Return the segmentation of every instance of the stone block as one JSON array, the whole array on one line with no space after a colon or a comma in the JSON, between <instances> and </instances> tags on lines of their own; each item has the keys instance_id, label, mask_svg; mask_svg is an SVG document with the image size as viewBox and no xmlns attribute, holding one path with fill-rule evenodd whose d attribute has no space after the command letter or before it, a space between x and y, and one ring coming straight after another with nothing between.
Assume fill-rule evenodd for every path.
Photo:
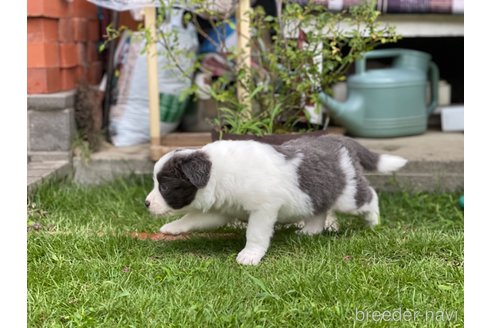
<instances>
[{"instance_id":1,"label":"stone block","mask_svg":"<svg viewBox=\"0 0 492 328\"><path fill-rule=\"evenodd\" d=\"M63 109L70 108L74 108L75 90L70 90L72 91L59 92L47 94L33 94L27 96L27 103L28 109L47 110Z\"/></svg>"},{"instance_id":2,"label":"stone block","mask_svg":"<svg viewBox=\"0 0 492 328\"><path fill-rule=\"evenodd\" d=\"M29 136L28 143L28 151L70 151L72 140L74 136L75 130L74 110L70 107L69 109L45 111L31 110L28 111Z\"/></svg>"}]
</instances>

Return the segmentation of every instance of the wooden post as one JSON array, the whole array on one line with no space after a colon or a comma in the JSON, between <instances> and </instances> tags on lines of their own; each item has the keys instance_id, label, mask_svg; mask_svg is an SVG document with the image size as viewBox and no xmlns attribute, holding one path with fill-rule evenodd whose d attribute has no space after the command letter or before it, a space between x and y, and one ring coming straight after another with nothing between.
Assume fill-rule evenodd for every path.
<instances>
[{"instance_id":1,"label":"wooden post","mask_svg":"<svg viewBox=\"0 0 492 328\"><path fill-rule=\"evenodd\" d=\"M248 73L251 66L251 49L248 43L250 38L250 20L248 12L250 9L250 0L240 0L236 10L237 30L238 37L237 50L239 55L237 69L245 69ZM240 84L238 79L237 90L237 94L239 102L245 102L247 98L248 94L247 90ZM246 103L249 112L251 112L251 102Z\"/></svg>"},{"instance_id":2,"label":"wooden post","mask_svg":"<svg viewBox=\"0 0 492 328\"><path fill-rule=\"evenodd\" d=\"M158 79L158 62L156 46L156 23L155 25L156 17L156 10L154 6L144 8L145 27L149 33L151 40L150 44L148 44L147 53L147 66L148 76L149 98L149 115L150 135L151 149L155 146L160 146L160 119L159 102Z\"/></svg>"}]
</instances>

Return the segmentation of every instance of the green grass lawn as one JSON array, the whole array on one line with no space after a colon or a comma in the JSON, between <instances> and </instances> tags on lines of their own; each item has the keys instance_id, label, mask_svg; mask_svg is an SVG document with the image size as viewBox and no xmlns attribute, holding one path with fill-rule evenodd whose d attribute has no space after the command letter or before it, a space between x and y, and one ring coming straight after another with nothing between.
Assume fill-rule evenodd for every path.
<instances>
[{"instance_id":1,"label":"green grass lawn","mask_svg":"<svg viewBox=\"0 0 492 328\"><path fill-rule=\"evenodd\" d=\"M434 194L380 193L380 201L382 225L373 230L365 229L358 217L340 216L340 232L311 237L297 235L294 228L279 228L272 241L271 248L258 267L239 266L234 259L245 243L245 230L238 228L224 228L219 230L228 234L212 235L197 234L185 240L167 241L140 240L129 236L130 232L141 231L156 232L163 223L173 218L155 218L148 214L142 203L151 186L151 177L131 177L96 187L81 187L69 182L44 184L30 197L28 207L28 326L33 327L281 327L427 326L463 327L464 283L464 254L463 211L457 207L459 193ZM395 321L385 321L392 315Z\"/></svg>"}]
</instances>

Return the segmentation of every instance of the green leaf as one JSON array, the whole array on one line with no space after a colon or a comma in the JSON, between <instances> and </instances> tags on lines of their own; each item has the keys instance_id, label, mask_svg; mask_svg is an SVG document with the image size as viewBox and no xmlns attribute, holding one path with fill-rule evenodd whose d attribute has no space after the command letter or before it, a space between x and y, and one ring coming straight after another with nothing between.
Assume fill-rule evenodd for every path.
<instances>
[{"instance_id":1,"label":"green leaf","mask_svg":"<svg viewBox=\"0 0 492 328\"><path fill-rule=\"evenodd\" d=\"M125 290L119 293L114 297L118 298L127 297L131 295L129 291Z\"/></svg>"},{"instance_id":2,"label":"green leaf","mask_svg":"<svg viewBox=\"0 0 492 328\"><path fill-rule=\"evenodd\" d=\"M445 291L449 291L453 289L453 287L448 285L443 285L441 284L437 286L438 288L439 289Z\"/></svg>"}]
</instances>

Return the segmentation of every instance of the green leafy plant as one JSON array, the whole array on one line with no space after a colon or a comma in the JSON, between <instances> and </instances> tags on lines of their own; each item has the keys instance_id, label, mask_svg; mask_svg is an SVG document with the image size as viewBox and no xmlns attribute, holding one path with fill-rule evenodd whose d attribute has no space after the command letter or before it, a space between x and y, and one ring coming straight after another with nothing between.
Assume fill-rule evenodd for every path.
<instances>
[{"instance_id":1,"label":"green leafy plant","mask_svg":"<svg viewBox=\"0 0 492 328\"><path fill-rule=\"evenodd\" d=\"M369 1L337 13L328 11L324 7L311 2L304 6L289 1L283 5L281 14L277 17L267 15L262 7L257 7L249 11L251 34L250 41L252 66L236 68L243 58L243 54L235 48L228 49L223 39L215 42L200 25L197 16L208 17L212 31L219 34L227 27L236 28L236 24L232 19L210 10L206 4L207 0L193 0L187 4L197 9L185 15L182 24L194 24L199 34L215 46L230 66L230 73L214 77L206 90L202 90L195 84L183 92L182 96L186 97L203 91L217 102L218 115L213 121L214 128L225 133L263 135L298 131L299 129L312 130L320 128L309 123L310 113L305 110L306 104L311 104L320 111L321 105L317 96L320 90L330 94L335 83L345 80L347 71L353 62L378 45L390 42L396 42L399 38L393 27L381 24L378 19L380 13L376 10L374 1ZM181 67L179 58L188 58L189 54L179 49L179 43L173 31L159 31L156 40L152 40L149 33L144 28L144 33L147 44L154 41L163 45L165 50L164 54L170 58L170 65L174 66L184 75L192 78L194 72L200 70L202 55L197 57L196 64L186 70ZM158 12L157 24L162 24L175 3L171 3L162 4ZM246 91L247 96L240 101L237 96L238 84ZM112 37L118 34L111 30Z\"/></svg>"}]
</instances>

